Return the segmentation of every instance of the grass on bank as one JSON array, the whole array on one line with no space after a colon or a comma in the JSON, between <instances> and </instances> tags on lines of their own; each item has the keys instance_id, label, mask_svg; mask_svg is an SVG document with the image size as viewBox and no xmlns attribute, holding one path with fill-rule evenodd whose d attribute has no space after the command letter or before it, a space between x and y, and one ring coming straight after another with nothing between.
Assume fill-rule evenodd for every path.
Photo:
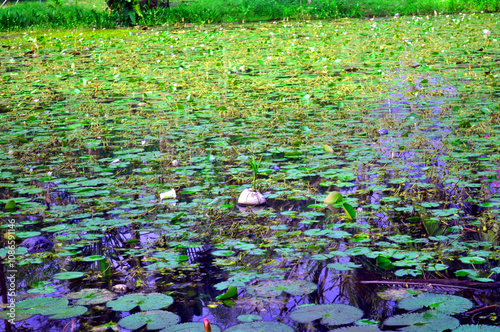
<instances>
[{"instance_id":1,"label":"grass on bank","mask_svg":"<svg viewBox=\"0 0 500 332\"><path fill-rule=\"evenodd\" d=\"M500 11L500 0L398 0L362 0L356 1L344 0L183 0L181 1L171 1L172 7L145 11L144 18L136 22L141 25L159 25L167 23L187 22L194 23L209 23L275 20L286 18L291 19L326 19L346 17L392 16L397 13L404 15L427 15L436 12L446 14L463 12ZM51 0L44 2L22 0L17 4L12 0L0 9L0 31L12 31L30 28L72 28L76 27L99 28L108 28L126 25L126 19L115 14L110 14L104 1L87 0L83 1Z\"/></svg>"}]
</instances>

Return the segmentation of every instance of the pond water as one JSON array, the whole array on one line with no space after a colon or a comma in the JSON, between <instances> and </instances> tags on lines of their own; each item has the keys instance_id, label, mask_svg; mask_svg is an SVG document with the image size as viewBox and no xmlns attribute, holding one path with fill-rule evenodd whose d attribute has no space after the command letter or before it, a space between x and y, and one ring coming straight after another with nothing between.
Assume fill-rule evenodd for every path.
<instances>
[{"instance_id":1,"label":"pond water","mask_svg":"<svg viewBox=\"0 0 500 332\"><path fill-rule=\"evenodd\" d=\"M427 17L378 18L371 20L307 21L195 26L190 24L144 30L54 31L7 36L1 40L0 163L0 216L5 236L0 253L3 275L2 301L16 300L15 318L7 308L0 313L5 331L90 331L121 330L204 331L202 323L207 317L214 330L241 331L375 331L382 330L427 331L497 331L498 325L500 167L498 134L500 127L498 13ZM251 162L261 161L254 185L266 198L266 205L249 208L236 205L239 194L254 183ZM20 241L41 235L55 246L46 248ZM324 204L324 198L337 191L336 203ZM177 325L200 321L199 325Z\"/></svg>"}]
</instances>

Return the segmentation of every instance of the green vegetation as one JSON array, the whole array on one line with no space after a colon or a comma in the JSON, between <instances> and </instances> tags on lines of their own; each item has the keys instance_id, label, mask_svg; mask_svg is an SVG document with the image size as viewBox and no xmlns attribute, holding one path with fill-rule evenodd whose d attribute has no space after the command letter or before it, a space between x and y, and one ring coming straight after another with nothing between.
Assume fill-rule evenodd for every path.
<instances>
[{"instance_id":1,"label":"green vegetation","mask_svg":"<svg viewBox=\"0 0 500 332\"><path fill-rule=\"evenodd\" d=\"M17 4L13 1L9 0L5 7L0 8L0 31L16 31L37 28L35 29L80 28L108 28L117 26L118 15L110 15L106 7L102 2L98 1L94 4L90 3L59 0L50 0L46 2L30 1L21 1Z\"/></svg>"},{"instance_id":2,"label":"green vegetation","mask_svg":"<svg viewBox=\"0 0 500 332\"><path fill-rule=\"evenodd\" d=\"M15 267L16 315L12 328L30 330L70 328L88 332L96 327L170 331L187 331L212 326L213 331L375 331L391 329L406 331L474 331L471 322L488 331L499 331L496 303L500 284L500 76L499 15L495 13L436 15L327 20L282 20L224 25L183 23L149 29L105 29L35 30L6 36L0 43L0 190L0 273ZM237 195L251 186L265 194L265 205L238 206ZM0 319L10 319L10 310L0 310ZM184 10L188 5L177 4L171 10Z\"/></svg>"},{"instance_id":3,"label":"green vegetation","mask_svg":"<svg viewBox=\"0 0 500 332\"><path fill-rule=\"evenodd\" d=\"M114 0L109 2L114 11L112 15L104 1L91 1L49 0L48 2L22 1L15 5L12 1L0 10L0 31L10 31L37 28L71 28L75 27L104 28L139 24L147 26L180 23L196 23L196 24L263 21L271 20L320 19L330 19L348 17L365 17L403 15L434 15L435 12L444 14L464 12L470 13L483 11L492 12L500 10L500 0L425 0L415 1L369 0L357 1L335 0L201 0L169 1L169 7L165 7L166 1L162 3L147 1Z\"/></svg>"}]
</instances>

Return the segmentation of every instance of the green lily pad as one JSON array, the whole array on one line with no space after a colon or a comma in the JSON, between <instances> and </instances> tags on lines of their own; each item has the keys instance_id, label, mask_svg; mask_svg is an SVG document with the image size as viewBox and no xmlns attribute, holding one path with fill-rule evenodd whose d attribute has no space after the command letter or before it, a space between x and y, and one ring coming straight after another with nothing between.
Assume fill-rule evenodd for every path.
<instances>
[{"instance_id":1,"label":"green lily pad","mask_svg":"<svg viewBox=\"0 0 500 332\"><path fill-rule=\"evenodd\" d=\"M112 300L118 296L114 293L105 289L83 289L78 292L68 293L66 296L67 299L78 299L76 302L77 305L92 305L104 303L108 302Z\"/></svg>"},{"instance_id":2,"label":"green lily pad","mask_svg":"<svg viewBox=\"0 0 500 332\"><path fill-rule=\"evenodd\" d=\"M378 327L374 326L350 326L352 327L340 328L327 331L329 332L377 332L381 331Z\"/></svg>"},{"instance_id":3,"label":"green lily pad","mask_svg":"<svg viewBox=\"0 0 500 332\"><path fill-rule=\"evenodd\" d=\"M59 225L51 226L42 228L41 231L48 232L57 232L65 229L66 227L66 225L65 224L61 224Z\"/></svg>"},{"instance_id":4,"label":"green lily pad","mask_svg":"<svg viewBox=\"0 0 500 332\"><path fill-rule=\"evenodd\" d=\"M167 295L156 293L151 293L149 294L131 294L123 296L113 301L107 302L107 307L108 307L115 311L129 311L139 306L142 311L161 309L170 306L174 301L172 297Z\"/></svg>"},{"instance_id":5,"label":"green lily pad","mask_svg":"<svg viewBox=\"0 0 500 332\"><path fill-rule=\"evenodd\" d=\"M309 281L303 280L276 280L272 281L267 281L255 286L251 286L246 289L252 295L264 297L274 297L279 296L283 292L296 296L300 296L309 294L317 289L317 285Z\"/></svg>"},{"instance_id":6,"label":"green lily pad","mask_svg":"<svg viewBox=\"0 0 500 332\"><path fill-rule=\"evenodd\" d=\"M459 259L464 263L469 264L481 264L486 262L486 259L482 257L475 257L468 256L464 257L460 257Z\"/></svg>"},{"instance_id":7,"label":"green lily pad","mask_svg":"<svg viewBox=\"0 0 500 332\"><path fill-rule=\"evenodd\" d=\"M160 330L159 332L200 332L205 331L204 327L204 323L198 322L192 322L190 323L184 323L165 328L165 329ZM213 324L211 324L212 332L222 332L221 328L217 325Z\"/></svg>"},{"instance_id":8,"label":"green lily pad","mask_svg":"<svg viewBox=\"0 0 500 332\"><path fill-rule=\"evenodd\" d=\"M496 326L478 324L476 325L462 325L457 328L452 331L454 332L500 332L500 327Z\"/></svg>"},{"instance_id":9,"label":"green lily pad","mask_svg":"<svg viewBox=\"0 0 500 332\"><path fill-rule=\"evenodd\" d=\"M321 323L327 325L340 325L349 324L359 319L363 316L363 311L352 306L341 304L328 304L324 305L312 305L301 307L290 314L290 318L301 323L308 323L321 318Z\"/></svg>"},{"instance_id":10,"label":"green lily pad","mask_svg":"<svg viewBox=\"0 0 500 332\"><path fill-rule=\"evenodd\" d=\"M5 310L0 312L0 319L11 320L13 319L14 322L22 321L26 319L28 319L35 315L36 314L23 310L16 310L15 314L11 314L8 310Z\"/></svg>"},{"instance_id":11,"label":"green lily pad","mask_svg":"<svg viewBox=\"0 0 500 332\"><path fill-rule=\"evenodd\" d=\"M35 231L29 231L27 232L16 232L15 235L20 238L26 238L35 237L41 235L41 232Z\"/></svg>"},{"instance_id":12,"label":"green lily pad","mask_svg":"<svg viewBox=\"0 0 500 332\"><path fill-rule=\"evenodd\" d=\"M83 258L82 261L88 262L92 262L99 261L105 259L105 256L98 255L94 255L92 256L88 256Z\"/></svg>"},{"instance_id":13,"label":"green lily pad","mask_svg":"<svg viewBox=\"0 0 500 332\"><path fill-rule=\"evenodd\" d=\"M237 317L237 320L241 322L247 322L260 321L263 319L262 317L258 315L249 314L245 314Z\"/></svg>"},{"instance_id":14,"label":"green lily pad","mask_svg":"<svg viewBox=\"0 0 500 332\"><path fill-rule=\"evenodd\" d=\"M285 324L277 322L263 321L259 321L257 322L253 322L240 324L230 327L223 332L254 332L258 331L287 332L294 332L293 328Z\"/></svg>"},{"instance_id":15,"label":"green lily pad","mask_svg":"<svg viewBox=\"0 0 500 332\"><path fill-rule=\"evenodd\" d=\"M87 312L87 308L83 306L62 306L60 307L56 307L43 313L45 315L50 315L49 319L65 319L75 317L82 315Z\"/></svg>"},{"instance_id":16,"label":"green lily pad","mask_svg":"<svg viewBox=\"0 0 500 332\"><path fill-rule=\"evenodd\" d=\"M423 313L412 313L394 316L387 319L384 323L384 325L393 326L406 326L399 329L399 331L408 332L440 332L449 329L453 329L459 326L459 321L455 318L432 311L427 311Z\"/></svg>"},{"instance_id":17,"label":"green lily pad","mask_svg":"<svg viewBox=\"0 0 500 332\"><path fill-rule=\"evenodd\" d=\"M235 252L231 250L216 250L212 252L212 255L220 257L225 257L233 255Z\"/></svg>"},{"instance_id":18,"label":"green lily pad","mask_svg":"<svg viewBox=\"0 0 500 332\"><path fill-rule=\"evenodd\" d=\"M464 312L472 308L474 304L469 300L459 296L450 295L442 294L422 293L414 297L409 297L402 300L398 303L398 306L403 309L410 311L427 307L435 309L442 313L451 314L456 314Z\"/></svg>"},{"instance_id":19,"label":"green lily pad","mask_svg":"<svg viewBox=\"0 0 500 332\"><path fill-rule=\"evenodd\" d=\"M176 324L180 321L180 317L173 313L167 311L155 310L151 310L130 315L122 319L118 323L118 325L124 328L132 330L138 329L146 325L146 330L153 330L162 329Z\"/></svg>"},{"instance_id":20,"label":"green lily pad","mask_svg":"<svg viewBox=\"0 0 500 332\"><path fill-rule=\"evenodd\" d=\"M30 318L31 316L40 314L43 315L48 315L58 313L63 311L68 308L68 300L64 298L56 297L39 297L21 301L16 303L16 308L15 317L9 317L9 311L5 310L0 313L0 319L14 319L14 321L19 321ZM55 310L55 312L51 311Z\"/></svg>"},{"instance_id":21,"label":"green lily pad","mask_svg":"<svg viewBox=\"0 0 500 332\"><path fill-rule=\"evenodd\" d=\"M76 279L85 276L85 274L81 272L60 272L62 273L58 273L53 276L54 279L63 280Z\"/></svg>"}]
</instances>

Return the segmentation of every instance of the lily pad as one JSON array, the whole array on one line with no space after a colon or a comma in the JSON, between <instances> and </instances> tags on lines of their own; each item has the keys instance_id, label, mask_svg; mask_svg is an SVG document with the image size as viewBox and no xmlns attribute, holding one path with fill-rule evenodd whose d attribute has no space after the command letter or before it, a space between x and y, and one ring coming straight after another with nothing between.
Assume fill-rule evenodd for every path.
<instances>
[{"instance_id":1,"label":"lily pad","mask_svg":"<svg viewBox=\"0 0 500 332\"><path fill-rule=\"evenodd\" d=\"M256 296L267 297L274 297L279 296L283 292L296 296L306 295L311 293L317 289L317 285L309 281L303 280L278 280L274 281L267 281L255 286L251 286L246 289L251 294Z\"/></svg>"},{"instance_id":2,"label":"lily pad","mask_svg":"<svg viewBox=\"0 0 500 332\"><path fill-rule=\"evenodd\" d=\"M118 296L114 293L105 289L83 289L78 292L69 293L66 296L67 299L78 299L76 302L77 305L92 305L104 303L108 302L112 300Z\"/></svg>"},{"instance_id":3,"label":"lily pad","mask_svg":"<svg viewBox=\"0 0 500 332\"><path fill-rule=\"evenodd\" d=\"M258 315L249 314L245 314L237 317L237 320L243 322L247 322L260 321L263 319L262 317Z\"/></svg>"},{"instance_id":4,"label":"lily pad","mask_svg":"<svg viewBox=\"0 0 500 332\"><path fill-rule=\"evenodd\" d=\"M432 308L446 314L456 314L464 312L472 308L474 304L469 300L459 296L450 295L442 294L422 293L414 297L409 297L402 300L398 303L398 306L403 309L410 311L420 309L426 307Z\"/></svg>"},{"instance_id":5,"label":"lily pad","mask_svg":"<svg viewBox=\"0 0 500 332\"><path fill-rule=\"evenodd\" d=\"M118 323L118 325L124 328L132 330L138 329L146 325L146 330L154 330L161 329L177 324L180 320L179 316L170 312L158 310L151 310L130 315L122 319Z\"/></svg>"},{"instance_id":6,"label":"lily pad","mask_svg":"<svg viewBox=\"0 0 500 332\"><path fill-rule=\"evenodd\" d=\"M321 318L321 323L327 325L340 325L349 324L359 319L363 316L363 311L352 306L341 304L327 304L325 305L313 305L302 307L294 311L290 314L290 318L301 323L308 323Z\"/></svg>"},{"instance_id":7,"label":"lily pad","mask_svg":"<svg viewBox=\"0 0 500 332\"><path fill-rule=\"evenodd\" d=\"M29 231L27 232L16 232L15 235L20 238L27 238L39 236L41 233L42 232L34 231Z\"/></svg>"},{"instance_id":8,"label":"lily pad","mask_svg":"<svg viewBox=\"0 0 500 332\"><path fill-rule=\"evenodd\" d=\"M68 300L64 298L58 297L39 297L37 298L28 299L20 302L16 303L16 309L23 310L26 312L30 312L35 314L39 314L45 310L55 307L68 306Z\"/></svg>"},{"instance_id":9,"label":"lily pad","mask_svg":"<svg viewBox=\"0 0 500 332\"><path fill-rule=\"evenodd\" d=\"M26 319L28 319L35 315L34 313L31 313L24 310L16 310L15 314L11 314L9 310L5 310L0 312L0 319L11 320L15 322L22 321Z\"/></svg>"},{"instance_id":10,"label":"lily pad","mask_svg":"<svg viewBox=\"0 0 500 332\"><path fill-rule=\"evenodd\" d=\"M220 257L227 257L233 255L235 252L231 250L216 250L212 252L212 255Z\"/></svg>"},{"instance_id":11,"label":"lily pad","mask_svg":"<svg viewBox=\"0 0 500 332\"><path fill-rule=\"evenodd\" d=\"M42 228L41 231L48 232L57 232L65 229L67 225L61 224L53 226L51 226Z\"/></svg>"},{"instance_id":12,"label":"lily pad","mask_svg":"<svg viewBox=\"0 0 500 332\"><path fill-rule=\"evenodd\" d=\"M99 261L105 259L105 256L98 255L94 255L92 256L88 256L83 258L82 261L88 262L92 262Z\"/></svg>"},{"instance_id":13,"label":"lily pad","mask_svg":"<svg viewBox=\"0 0 500 332\"><path fill-rule=\"evenodd\" d=\"M258 331L287 332L294 332L293 328L285 324L277 322L262 321L254 322L240 324L230 327L223 332L254 332Z\"/></svg>"},{"instance_id":14,"label":"lily pad","mask_svg":"<svg viewBox=\"0 0 500 332\"><path fill-rule=\"evenodd\" d=\"M500 332L500 327L496 326L478 324L476 325L462 325L457 328L452 331L454 332Z\"/></svg>"},{"instance_id":15,"label":"lily pad","mask_svg":"<svg viewBox=\"0 0 500 332\"><path fill-rule=\"evenodd\" d=\"M50 315L52 310L58 310L63 311L67 308L68 300L64 298L56 297L39 297L21 301L16 304L16 309L15 318L9 316L9 311L5 310L5 311L0 312L0 318L5 319L14 319L16 321L27 319L34 315Z\"/></svg>"},{"instance_id":16,"label":"lily pad","mask_svg":"<svg viewBox=\"0 0 500 332\"><path fill-rule=\"evenodd\" d=\"M384 323L384 325L393 326L406 326L399 329L399 331L408 332L426 332L443 331L448 329L452 329L459 326L459 321L455 318L432 311L427 311L423 313L412 313L394 316L387 319Z\"/></svg>"},{"instance_id":17,"label":"lily pad","mask_svg":"<svg viewBox=\"0 0 500 332\"><path fill-rule=\"evenodd\" d=\"M43 313L45 315L50 315L49 319L65 319L75 317L82 315L87 312L87 308L83 306L64 306L60 307L56 307Z\"/></svg>"},{"instance_id":18,"label":"lily pad","mask_svg":"<svg viewBox=\"0 0 500 332\"><path fill-rule=\"evenodd\" d=\"M327 332L377 332L381 331L378 327L374 326L352 326L350 327L334 329Z\"/></svg>"},{"instance_id":19,"label":"lily pad","mask_svg":"<svg viewBox=\"0 0 500 332\"><path fill-rule=\"evenodd\" d=\"M200 322L192 322L190 323L184 323L165 328L165 329L160 330L159 332L200 332L205 331L204 326L204 324ZM222 332L221 328L218 325L212 324L211 325L212 332Z\"/></svg>"},{"instance_id":20,"label":"lily pad","mask_svg":"<svg viewBox=\"0 0 500 332\"><path fill-rule=\"evenodd\" d=\"M129 311L139 306L142 311L160 309L170 306L174 301L172 297L167 295L156 293L151 293L149 294L132 294L126 295L115 300L107 303L107 307L108 307L115 311Z\"/></svg>"},{"instance_id":21,"label":"lily pad","mask_svg":"<svg viewBox=\"0 0 500 332\"><path fill-rule=\"evenodd\" d=\"M85 274L81 272L60 272L62 273L58 273L53 276L54 279L63 280L76 279L85 276Z\"/></svg>"}]
</instances>

